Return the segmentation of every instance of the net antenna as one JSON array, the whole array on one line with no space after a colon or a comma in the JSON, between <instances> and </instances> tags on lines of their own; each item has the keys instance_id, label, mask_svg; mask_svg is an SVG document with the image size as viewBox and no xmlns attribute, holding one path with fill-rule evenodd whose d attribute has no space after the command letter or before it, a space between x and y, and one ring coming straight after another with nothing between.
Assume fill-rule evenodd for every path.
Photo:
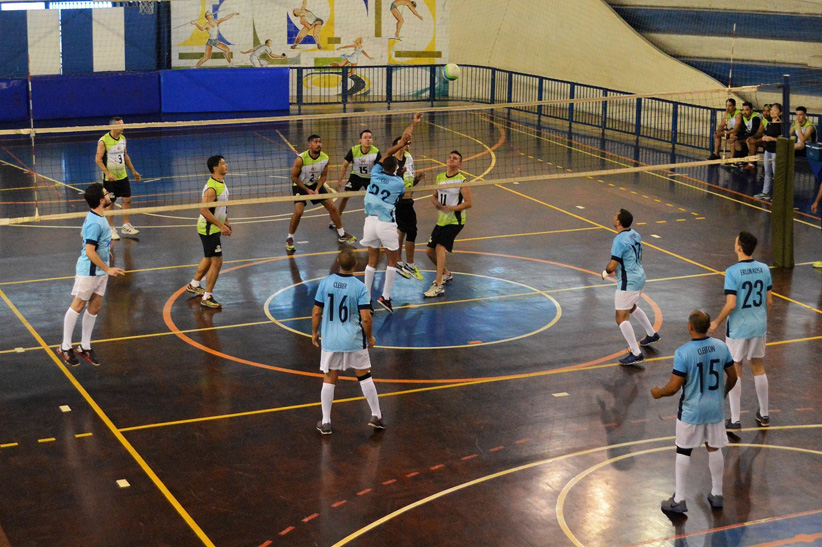
<instances>
[{"instance_id":1,"label":"net antenna","mask_svg":"<svg viewBox=\"0 0 822 547\"><path fill-rule=\"evenodd\" d=\"M731 97L732 80L732 76L734 56L734 52L736 28L736 23L733 24L729 67L728 88L727 98ZM722 152L721 157L725 158L728 152L727 148L729 136L723 137ZM728 133L726 130L726 136Z\"/></svg>"},{"instance_id":2,"label":"net antenna","mask_svg":"<svg viewBox=\"0 0 822 547\"><path fill-rule=\"evenodd\" d=\"M155 5L154 7L155 2L152 0L144 0L138 1L139 13L142 15L154 15Z\"/></svg>"}]
</instances>

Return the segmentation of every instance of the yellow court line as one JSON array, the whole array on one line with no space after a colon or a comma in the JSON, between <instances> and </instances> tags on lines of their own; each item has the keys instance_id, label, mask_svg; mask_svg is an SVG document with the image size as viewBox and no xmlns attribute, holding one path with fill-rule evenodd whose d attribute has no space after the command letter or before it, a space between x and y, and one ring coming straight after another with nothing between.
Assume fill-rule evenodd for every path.
<instances>
[{"instance_id":1,"label":"yellow court line","mask_svg":"<svg viewBox=\"0 0 822 547\"><path fill-rule=\"evenodd\" d=\"M142 457L119 431L102 409L72 374L67 369L63 363L48 346L43 339L2 290L0 290L0 296L25 327L51 358L60 370L73 385L107 427L129 453L156 486L205 545L213 547L213 543L183 507Z\"/></svg>"},{"instance_id":2,"label":"yellow court line","mask_svg":"<svg viewBox=\"0 0 822 547\"><path fill-rule=\"evenodd\" d=\"M295 154L299 154L299 153L292 143L284 136L280 130L275 130L275 131L286 144Z\"/></svg>"}]
</instances>

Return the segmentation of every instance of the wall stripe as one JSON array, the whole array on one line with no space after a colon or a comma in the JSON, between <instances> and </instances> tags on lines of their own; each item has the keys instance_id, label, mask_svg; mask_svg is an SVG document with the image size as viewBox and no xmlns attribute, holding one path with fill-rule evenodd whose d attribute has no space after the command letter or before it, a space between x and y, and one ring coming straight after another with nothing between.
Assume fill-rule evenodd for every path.
<instances>
[{"instance_id":1,"label":"wall stripe","mask_svg":"<svg viewBox=\"0 0 822 547\"><path fill-rule=\"evenodd\" d=\"M27 34L29 50L30 69L32 75L41 75L60 74L60 33L59 12L55 10L45 10L41 11L27 11Z\"/></svg>"},{"instance_id":2,"label":"wall stripe","mask_svg":"<svg viewBox=\"0 0 822 547\"><path fill-rule=\"evenodd\" d=\"M159 68L157 64L157 21L159 9L155 9L155 13L150 15L140 14L137 7L124 8L125 34L125 69L130 71L145 70L155 70Z\"/></svg>"},{"instance_id":3,"label":"wall stripe","mask_svg":"<svg viewBox=\"0 0 822 547\"><path fill-rule=\"evenodd\" d=\"M70 10L60 10L62 27L63 74L75 74L92 72L94 68L94 59L92 39L92 9L74 9ZM55 12L58 10L46 10Z\"/></svg>"},{"instance_id":4,"label":"wall stripe","mask_svg":"<svg viewBox=\"0 0 822 547\"><path fill-rule=\"evenodd\" d=\"M27 60L28 46L27 17L24 11L17 12L11 11L9 12L0 12L0 35L2 39L0 43L0 77L26 77L28 73L28 64Z\"/></svg>"},{"instance_id":5,"label":"wall stripe","mask_svg":"<svg viewBox=\"0 0 822 547\"><path fill-rule=\"evenodd\" d=\"M124 17L123 8L111 8L107 9L92 9L93 70L96 72L121 71L125 70Z\"/></svg>"}]
</instances>

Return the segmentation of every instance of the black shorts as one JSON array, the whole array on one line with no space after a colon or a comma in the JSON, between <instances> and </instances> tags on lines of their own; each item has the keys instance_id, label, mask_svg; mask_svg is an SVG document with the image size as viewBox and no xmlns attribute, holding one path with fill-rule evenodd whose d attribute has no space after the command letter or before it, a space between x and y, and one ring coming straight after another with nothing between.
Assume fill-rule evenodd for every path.
<instances>
[{"instance_id":1,"label":"black shorts","mask_svg":"<svg viewBox=\"0 0 822 547\"><path fill-rule=\"evenodd\" d=\"M415 243L417 234L417 218L414 206L414 201L411 199L400 199L396 204L395 213L398 230L406 235L405 240Z\"/></svg>"},{"instance_id":2,"label":"black shorts","mask_svg":"<svg viewBox=\"0 0 822 547\"><path fill-rule=\"evenodd\" d=\"M104 189L113 195L111 199L112 203L119 197L126 198L130 198L132 195L130 183L128 177L119 180L113 181L104 180L103 183Z\"/></svg>"},{"instance_id":3,"label":"black shorts","mask_svg":"<svg viewBox=\"0 0 822 547\"><path fill-rule=\"evenodd\" d=\"M302 190L302 188L296 185L292 185L292 194L296 196L297 195L309 195L306 191ZM328 192L324 185L320 187L318 192L321 194L328 194ZM316 205L322 203L326 199L320 199L316 200L310 200L312 204ZM317 190L317 186L316 184L312 186L307 187L312 190ZM298 202L295 202L295 206Z\"/></svg>"},{"instance_id":4,"label":"black shorts","mask_svg":"<svg viewBox=\"0 0 822 547\"><path fill-rule=\"evenodd\" d=\"M448 252L452 252L454 242L456 237L463 228L463 225L452 224L443 226L437 225L434 228L429 239L427 246L435 249L437 245L442 245Z\"/></svg>"},{"instance_id":5,"label":"black shorts","mask_svg":"<svg viewBox=\"0 0 822 547\"><path fill-rule=\"evenodd\" d=\"M221 234L219 231L209 235L197 234L200 236L204 252L204 257L208 258L213 257L222 257L221 240Z\"/></svg>"},{"instance_id":6,"label":"black shorts","mask_svg":"<svg viewBox=\"0 0 822 547\"><path fill-rule=\"evenodd\" d=\"M350 176L348 181L344 187L345 191L356 191L367 188L370 183L370 179L363 178L357 175L352 173Z\"/></svg>"}]
</instances>

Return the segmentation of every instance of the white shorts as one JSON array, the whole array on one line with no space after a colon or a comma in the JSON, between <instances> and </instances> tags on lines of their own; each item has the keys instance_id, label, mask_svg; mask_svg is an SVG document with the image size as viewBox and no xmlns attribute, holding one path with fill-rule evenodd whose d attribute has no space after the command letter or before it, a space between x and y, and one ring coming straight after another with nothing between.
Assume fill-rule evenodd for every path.
<instances>
[{"instance_id":1,"label":"white shorts","mask_svg":"<svg viewBox=\"0 0 822 547\"><path fill-rule=\"evenodd\" d=\"M728 441L724 422L705 424L691 424L683 422L677 419L676 426L676 446L683 448L696 448L706 443L712 448L722 448L728 445Z\"/></svg>"},{"instance_id":2,"label":"white shorts","mask_svg":"<svg viewBox=\"0 0 822 547\"><path fill-rule=\"evenodd\" d=\"M360 241L362 245L371 248L378 248L383 247L390 251L396 251L399 247L399 241L396 222L381 221L377 216L369 215L365 220L362 239Z\"/></svg>"},{"instance_id":3,"label":"white shorts","mask_svg":"<svg viewBox=\"0 0 822 547\"><path fill-rule=\"evenodd\" d=\"M371 368L369 354L367 349L363 349L351 352L341 352L321 351L321 357L320 370L325 373L331 370L344 371L350 368L361 370Z\"/></svg>"},{"instance_id":4,"label":"white shorts","mask_svg":"<svg viewBox=\"0 0 822 547\"><path fill-rule=\"evenodd\" d=\"M642 292L641 290L635 291L630 291L616 290L614 299L615 305L615 310L631 310L638 302L641 296Z\"/></svg>"},{"instance_id":5,"label":"white shorts","mask_svg":"<svg viewBox=\"0 0 822 547\"><path fill-rule=\"evenodd\" d=\"M89 301L93 293L104 296L107 287L108 275L102 275L98 276L76 276L74 285L72 290L71 295L79 298L84 301Z\"/></svg>"},{"instance_id":6,"label":"white shorts","mask_svg":"<svg viewBox=\"0 0 822 547\"><path fill-rule=\"evenodd\" d=\"M765 336L743 339L734 339L727 336L725 342L735 363L739 363L752 358L763 358L765 354L766 338Z\"/></svg>"}]
</instances>

